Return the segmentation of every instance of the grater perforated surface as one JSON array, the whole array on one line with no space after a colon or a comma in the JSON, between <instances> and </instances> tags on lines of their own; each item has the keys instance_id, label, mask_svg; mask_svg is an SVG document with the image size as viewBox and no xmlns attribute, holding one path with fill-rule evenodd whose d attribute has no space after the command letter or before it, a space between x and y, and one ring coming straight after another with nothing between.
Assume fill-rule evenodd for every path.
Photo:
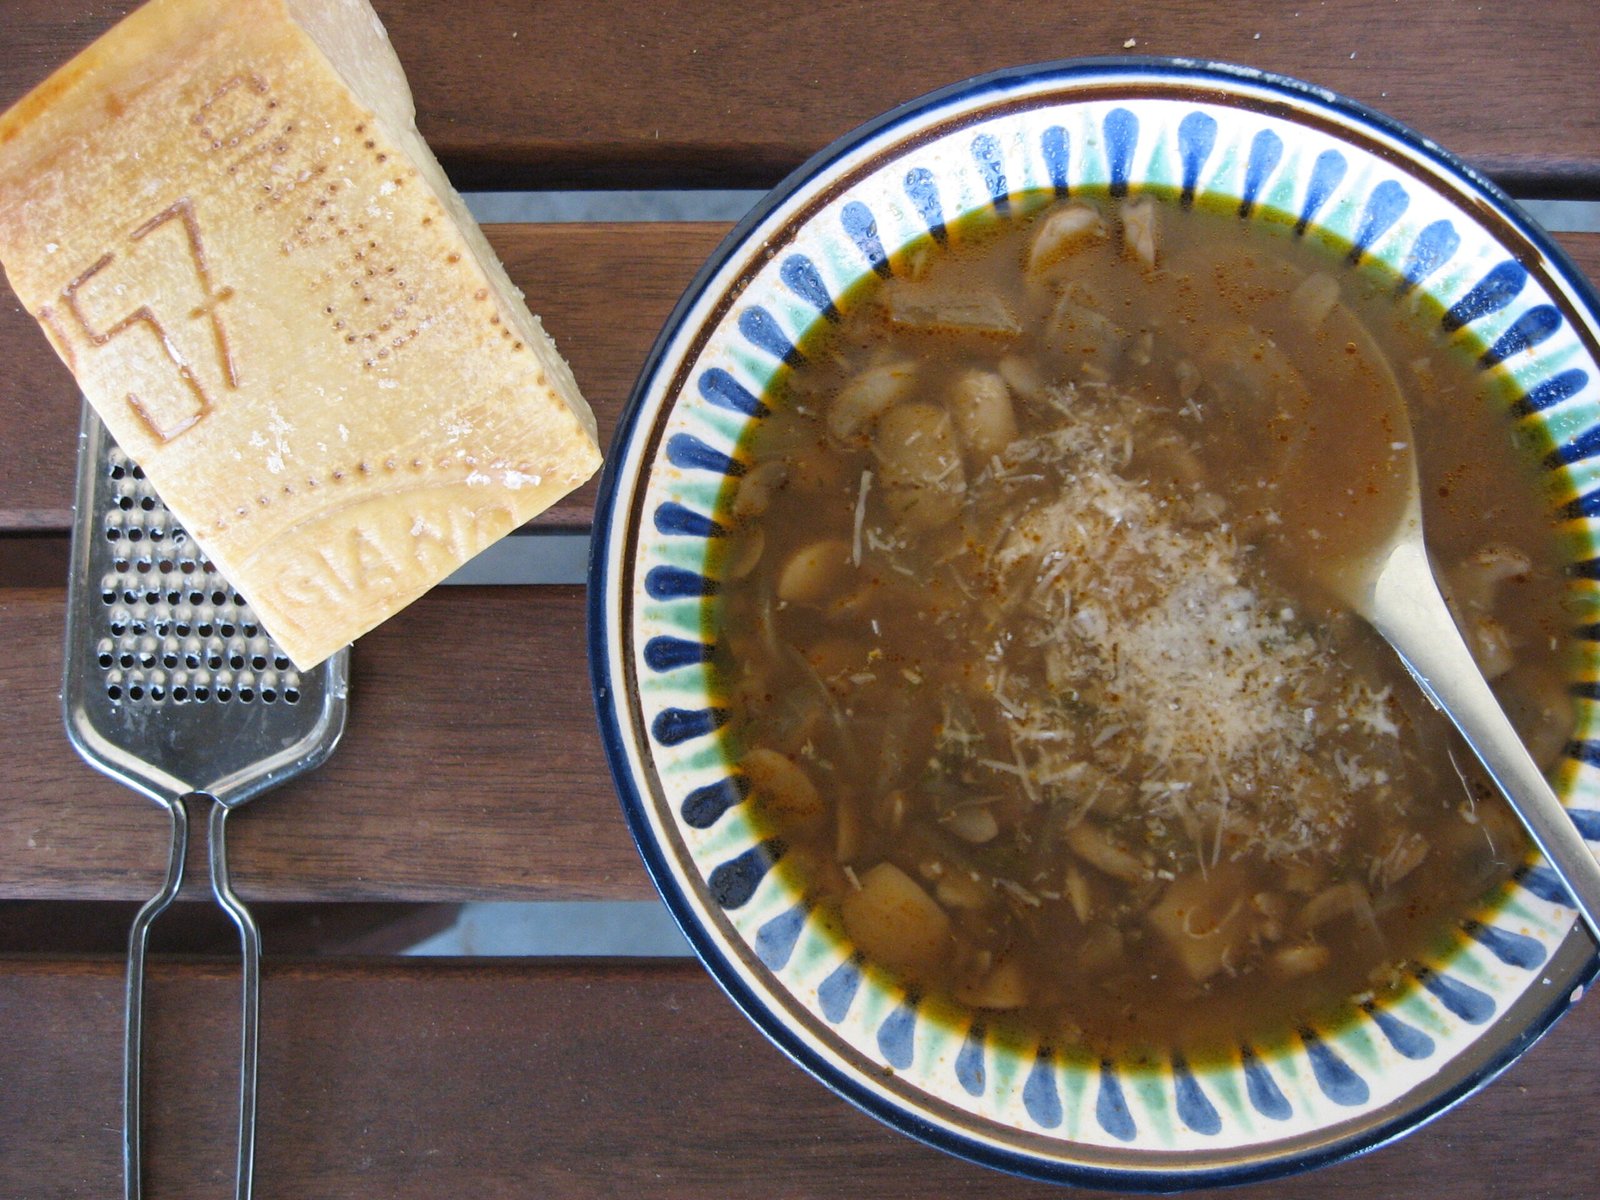
<instances>
[{"instance_id":1,"label":"grater perforated surface","mask_svg":"<svg viewBox=\"0 0 1600 1200\"><path fill-rule=\"evenodd\" d=\"M141 471L113 442L100 466L111 498L97 532L109 548L109 565L98 581L106 626L95 647L96 662L103 672L106 698L114 702L157 704L298 704L304 688L300 673L264 631L242 596L230 587L161 502Z\"/></svg>"},{"instance_id":2,"label":"grater perforated surface","mask_svg":"<svg viewBox=\"0 0 1600 1200\"><path fill-rule=\"evenodd\" d=\"M311 671L301 672L269 636L246 601L223 577L160 499L140 468L119 448L92 411L86 409L82 430L63 696L66 724L75 746L91 763L164 804L187 792L204 792L232 807L326 758L343 728L347 687L348 649Z\"/></svg>"}]
</instances>

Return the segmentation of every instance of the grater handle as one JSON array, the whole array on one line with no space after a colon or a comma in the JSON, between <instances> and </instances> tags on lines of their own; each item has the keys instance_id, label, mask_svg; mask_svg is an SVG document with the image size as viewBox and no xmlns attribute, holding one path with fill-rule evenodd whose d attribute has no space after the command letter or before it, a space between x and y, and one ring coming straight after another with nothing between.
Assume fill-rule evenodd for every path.
<instances>
[{"instance_id":1,"label":"grater handle","mask_svg":"<svg viewBox=\"0 0 1600 1200\"><path fill-rule=\"evenodd\" d=\"M253 1184L257 1091L260 970L260 930L245 905L232 890L226 856L226 820L231 809L218 801L212 807L209 824L209 853L212 891L217 903L227 912L239 931L242 963L238 1157L236 1175L236 1200L249 1200Z\"/></svg>"},{"instance_id":2,"label":"grater handle","mask_svg":"<svg viewBox=\"0 0 1600 1200\"><path fill-rule=\"evenodd\" d=\"M145 961L149 930L155 919L171 904L181 885L188 842L188 813L183 797L166 805L172 826L166 877L160 890L143 905L136 916L130 931L125 1000L124 1097L123 1149L125 1194L126 1200L139 1200L141 1193L141 1074Z\"/></svg>"},{"instance_id":3,"label":"grater handle","mask_svg":"<svg viewBox=\"0 0 1600 1200\"><path fill-rule=\"evenodd\" d=\"M124 1081L124 1200L140 1200L142 1192L141 1101L141 1071L145 961L150 926L170 904L181 887L188 839L188 802L211 801L208 831L211 885L213 896L239 930L242 965L238 1130L235 1200L250 1200L253 1187L257 1086L260 962L260 930L246 907L232 889L226 859L226 819L230 809L204 792L190 792L167 805L173 827L166 878L160 891L139 910L130 933L126 1004Z\"/></svg>"}]
</instances>

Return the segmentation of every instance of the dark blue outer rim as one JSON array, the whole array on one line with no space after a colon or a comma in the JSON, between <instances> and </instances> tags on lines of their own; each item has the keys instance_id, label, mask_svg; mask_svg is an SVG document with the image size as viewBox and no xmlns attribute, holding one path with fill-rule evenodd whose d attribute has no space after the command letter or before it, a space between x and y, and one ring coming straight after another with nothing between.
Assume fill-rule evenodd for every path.
<instances>
[{"instance_id":1,"label":"dark blue outer rim","mask_svg":"<svg viewBox=\"0 0 1600 1200\"><path fill-rule=\"evenodd\" d=\"M1353 121L1401 143L1480 199L1484 218L1504 224L1541 253L1551 270L1591 314L1600 314L1600 297L1567 255L1489 178L1407 126L1355 100L1286 76L1215 62L1140 56L1119 56L1045 62L987 73L931 92L886 112L834 141L793 171L734 227L688 285L652 347L614 433L599 487L592 533L587 595L588 665L602 744L636 849L671 915L718 985L773 1044L839 1095L871 1116L929 1145L977 1164L1034 1180L1131 1192L1166 1192L1235 1185L1287 1176L1366 1153L1428 1123L1491 1082L1548 1031L1569 1006L1573 988L1586 988L1600 970L1600 958L1591 951L1568 980L1553 981L1551 1002L1535 1012L1518 1034L1451 1085L1422 1101L1342 1137L1294 1151L1295 1139L1286 1139L1283 1152L1267 1160L1189 1168L1184 1161L1196 1152L1164 1152L1151 1158L1173 1163L1170 1169L1146 1169L1053 1161L967 1139L901 1108L816 1056L742 978L703 925L691 900L680 891L664 852L651 836L639 785L628 769L618 698L613 695L605 617L611 586L605 551L615 525L631 514L618 511L618 473L625 449L638 435L641 408L683 320L712 277L741 249L752 231L806 182L867 141L958 99L973 99L1045 78L1079 82L1131 74L1169 85L1192 80L1198 89L1242 85ZM1542 967L1550 977L1583 935L1580 924ZM639 745L649 746L648 733L641 729Z\"/></svg>"}]
</instances>

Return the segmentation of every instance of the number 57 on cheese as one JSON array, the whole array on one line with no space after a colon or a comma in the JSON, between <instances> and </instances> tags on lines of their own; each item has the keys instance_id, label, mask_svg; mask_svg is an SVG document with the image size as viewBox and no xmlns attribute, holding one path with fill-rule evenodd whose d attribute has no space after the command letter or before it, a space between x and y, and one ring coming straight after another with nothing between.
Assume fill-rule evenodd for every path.
<instances>
[{"instance_id":1,"label":"number 57 on cheese","mask_svg":"<svg viewBox=\"0 0 1600 1200\"><path fill-rule=\"evenodd\" d=\"M397 611L482 549L585 481L601 462L593 418L560 354L526 306L415 128L411 96L392 46L366 0L151 0L0 117L0 259L14 288L121 446L297 665L306 669Z\"/></svg>"}]
</instances>

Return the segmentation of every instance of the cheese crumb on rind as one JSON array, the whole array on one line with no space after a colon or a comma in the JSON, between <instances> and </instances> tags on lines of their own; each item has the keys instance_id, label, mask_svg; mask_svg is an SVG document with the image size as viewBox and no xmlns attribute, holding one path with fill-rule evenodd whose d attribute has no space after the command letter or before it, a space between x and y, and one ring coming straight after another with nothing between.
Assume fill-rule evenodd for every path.
<instances>
[{"instance_id":1,"label":"cheese crumb on rind","mask_svg":"<svg viewBox=\"0 0 1600 1200\"><path fill-rule=\"evenodd\" d=\"M594 420L566 364L527 307L414 127L411 94L381 24L365 0L155 0L128 17L0 118L0 256L10 281L114 436L296 664L308 668L420 595L467 559L590 478L601 462Z\"/></svg>"}]
</instances>

